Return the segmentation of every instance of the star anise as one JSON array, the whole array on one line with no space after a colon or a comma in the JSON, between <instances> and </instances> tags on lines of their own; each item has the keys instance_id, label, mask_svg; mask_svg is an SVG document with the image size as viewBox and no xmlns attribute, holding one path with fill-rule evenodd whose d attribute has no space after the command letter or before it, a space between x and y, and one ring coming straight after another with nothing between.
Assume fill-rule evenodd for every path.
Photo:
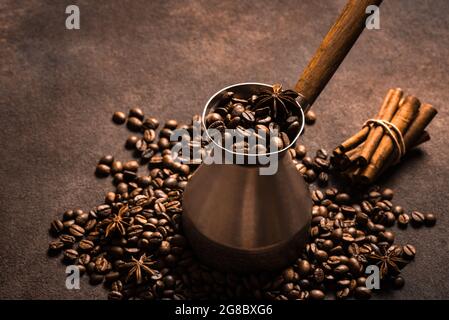
<instances>
[{"instance_id":1,"label":"star anise","mask_svg":"<svg viewBox=\"0 0 449 320\"><path fill-rule=\"evenodd\" d=\"M382 247L368 255L368 258L376 263L380 268L381 278L385 278L387 275L400 273L401 264L405 264L408 262L400 257L402 257L402 248L394 245L389 247Z\"/></svg>"},{"instance_id":2,"label":"star anise","mask_svg":"<svg viewBox=\"0 0 449 320\"><path fill-rule=\"evenodd\" d=\"M129 224L124 216L129 210L128 205L125 205L119 209L119 212L111 218L109 223L106 228L105 233L106 237L112 232L116 230L122 235L125 235L126 231L125 226L129 225Z\"/></svg>"},{"instance_id":3,"label":"star anise","mask_svg":"<svg viewBox=\"0 0 449 320\"><path fill-rule=\"evenodd\" d=\"M260 109L269 106L271 111L271 116L275 119L285 119L291 112L291 108L297 106L295 100L299 94L292 90L282 90L282 84L275 84L272 86L272 90L265 90L260 93L257 101L256 102L256 109Z\"/></svg>"},{"instance_id":4,"label":"star anise","mask_svg":"<svg viewBox=\"0 0 449 320\"><path fill-rule=\"evenodd\" d=\"M152 269L152 266L157 262L146 256L144 253L138 260L132 256L132 260L124 265L128 269L128 273L126 279L126 283L133 277L137 284L141 284L145 277L146 276L154 276L159 274L159 271Z\"/></svg>"}]
</instances>

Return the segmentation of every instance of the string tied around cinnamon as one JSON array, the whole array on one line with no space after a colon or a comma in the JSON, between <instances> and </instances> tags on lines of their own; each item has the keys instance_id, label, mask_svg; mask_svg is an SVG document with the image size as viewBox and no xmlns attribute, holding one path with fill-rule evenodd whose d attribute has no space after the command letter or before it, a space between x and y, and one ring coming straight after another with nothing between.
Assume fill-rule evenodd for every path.
<instances>
[{"instance_id":1,"label":"string tied around cinnamon","mask_svg":"<svg viewBox=\"0 0 449 320\"><path fill-rule=\"evenodd\" d=\"M363 125L363 127L368 126L377 126L375 125L381 126L388 135L393 140L394 146L397 151L396 153L397 155L394 161L394 164L397 164L400 160L406 153L406 148L403 136L401 132L394 124L389 121L384 120L380 119L375 119L373 118L366 121Z\"/></svg>"}]
</instances>

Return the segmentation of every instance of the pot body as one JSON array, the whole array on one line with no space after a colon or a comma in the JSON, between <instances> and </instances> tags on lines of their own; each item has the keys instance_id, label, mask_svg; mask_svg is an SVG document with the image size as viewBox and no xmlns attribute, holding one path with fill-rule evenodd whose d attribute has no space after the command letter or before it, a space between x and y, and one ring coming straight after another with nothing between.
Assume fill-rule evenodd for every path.
<instances>
[{"instance_id":1,"label":"pot body","mask_svg":"<svg viewBox=\"0 0 449 320\"><path fill-rule=\"evenodd\" d=\"M194 174L188 184L184 194L183 207L183 228L192 247L199 259L206 264L219 270L234 272L249 272L274 270L284 267L296 259L307 240L311 219L311 200L307 185L297 171L289 153L285 152L280 155L277 173L270 175L260 175L259 166L253 166L230 164L219 164L201 165Z\"/></svg>"}]
</instances>

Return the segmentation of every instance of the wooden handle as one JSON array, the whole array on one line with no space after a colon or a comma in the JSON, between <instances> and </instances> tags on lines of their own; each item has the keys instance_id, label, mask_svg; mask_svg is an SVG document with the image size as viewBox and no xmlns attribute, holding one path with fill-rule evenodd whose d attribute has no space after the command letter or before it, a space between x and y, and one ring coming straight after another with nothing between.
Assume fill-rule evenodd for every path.
<instances>
[{"instance_id":1,"label":"wooden handle","mask_svg":"<svg viewBox=\"0 0 449 320\"><path fill-rule=\"evenodd\" d=\"M340 16L325 37L323 41L295 86L295 90L303 96L308 104L307 109L312 105L333 75L355 42L365 27L365 22L367 17L366 8L370 5L374 5L379 6L383 0L349 0Z\"/></svg>"}]
</instances>

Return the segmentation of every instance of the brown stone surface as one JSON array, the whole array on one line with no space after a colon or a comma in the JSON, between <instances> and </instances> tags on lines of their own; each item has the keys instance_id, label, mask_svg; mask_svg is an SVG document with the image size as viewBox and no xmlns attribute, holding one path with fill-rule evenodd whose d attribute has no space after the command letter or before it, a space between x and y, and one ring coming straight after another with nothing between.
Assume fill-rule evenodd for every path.
<instances>
[{"instance_id":1,"label":"brown stone surface","mask_svg":"<svg viewBox=\"0 0 449 320\"><path fill-rule=\"evenodd\" d=\"M242 81L279 82L292 86L344 4L345 0L293 1L104 1L27 1L3 0L0 4L0 204L0 298L66 299L105 298L102 287L91 288L84 280L81 290L67 291L64 284L65 272L58 259L48 259L45 254L48 240L47 228L52 218L66 209L80 207L86 210L97 204L111 187L109 180L97 180L93 174L96 162L102 154L111 153L124 160L132 157L122 146L128 132L110 121L113 112L139 105L150 115L165 119L187 120L194 113L199 113L209 96L226 85ZM397 189L395 200L409 210L416 209L437 214L439 219L434 229L398 231L398 241L414 243L418 250L416 261L405 268L406 287L400 291L383 294L379 298L408 299L449 298L448 239L449 216L447 210L449 147L448 107L449 3L445 0L400 0L384 2L381 9L381 29L364 33L314 106L319 119L314 127L308 127L304 140L311 149L321 146L329 149L357 130L364 120L375 114L389 87L399 87L436 106L441 111L430 127L432 140L400 166L384 183ZM81 31L65 30L65 7L76 2L81 9Z\"/></svg>"}]
</instances>

